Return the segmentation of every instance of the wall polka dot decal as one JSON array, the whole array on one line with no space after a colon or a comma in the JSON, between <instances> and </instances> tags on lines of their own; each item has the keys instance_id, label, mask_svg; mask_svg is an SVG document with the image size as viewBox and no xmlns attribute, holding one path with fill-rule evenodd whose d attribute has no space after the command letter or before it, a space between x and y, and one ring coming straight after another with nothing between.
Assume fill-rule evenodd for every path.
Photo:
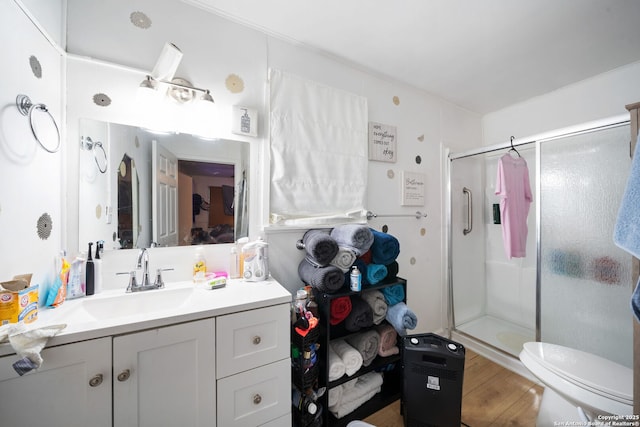
<instances>
[{"instance_id":1,"label":"wall polka dot decal","mask_svg":"<svg viewBox=\"0 0 640 427\"><path fill-rule=\"evenodd\" d=\"M39 218L37 222L37 233L40 239L47 240L51 234L52 226L52 219L48 213L43 213Z\"/></svg>"},{"instance_id":2,"label":"wall polka dot decal","mask_svg":"<svg viewBox=\"0 0 640 427\"><path fill-rule=\"evenodd\" d=\"M421 228L420 231L420 235L423 236L426 234L426 230L425 228Z\"/></svg>"},{"instance_id":3,"label":"wall polka dot decal","mask_svg":"<svg viewBox=\"0 0 640 427\"><path fill-rule=\"evenodd\" d=\"M417 139L418 141L423 142L425 138L424 134L422 135L420 135Z\"/></svg>"},{"instance_id":4,"label":"wall polka dot decal","mask_svg":"<svg viewBox=\"0 0 640 427\"><path fill-rule=\"evenodd\" d=\"M42 76L42 68L40 63L36 56L31 55L29 59L30 66L33 73L36 78L40 79Z\"/></svg>"},{"instance_id":5,"label":"wall polka dot decal","mask_svg":"<svg viewBox=\"0 0 640 427\"><path fill-rule=\"evenodd\" d=\"M394 178L395 175L393 170L391 169L390 168L387 172L387 177L391 179Z\"/></svg>"},{"instance_id":6,"label":"wall polka dot decal","mask_svg":"<svg viewBox=\"0 0 640 427\"><path fill-rule=\"evenodd\" d=\"M422 158L421 160L421 156L417 155L419 156L416 156L415 160L416 164L421 164Z\"/></svg>"},{"instance_id":7,"label":"wall polka dot decal","mask_svg":"<svg viewBox=\"0 0 640 427\"><path fill-rule=\"evenodd\" d=\"M416 259L415 257L411 257L410 259L410 263L411 265L415 265L416 263Z\"/></svg>"},{"instance_id":8,"label":"wall polka dot decal","mask_svg":"<svg viewBox=\"0 0 640 427\"><path fill-rule=\"evenodd\" d=\"M385 233L389 232L388 231L388 227L386 224L382 226L382 231Z\"/></svg>"},{"instance_id":9,"label":"wall polka dot decal","mask_svg":"<svg viewBox=\"0 0 640 427\"><path fill-rule=\"evenodd\" d=\"M102 215L102 206L99 204L97 204L95 209L95 213L96 219L100 219Z\"/></svg>"},{"instance_id":10,"label":"wall polka dot decal","mask_svg":"<svg viewBox=\"0 0 640 427\"><path fill-rule=\"evenodd\" d=\"M93 96L93 101L96 105L101 106L108 106L111 104L111 100L109 96L103 93L98 93Z\"/></svg>"},{"instance_id":11,"label":"wall polka dot decal","mask_svg":"<svg viewBox=\"0 0 640 427\"><path fill-rule=\"evenodd\" d=\"M130 14L130 20L133 25L139 28L143 29L147 29L151 27L152 22L150 18L144 13L139 11L135 11Z\"/></svg>"},{"instance_id":12,"label":"wall polka dot decal","mask_svg":"<svg viewBox=\"0 0 640 427\"><path fill-rule=\"evenodd\" d=\"M400 100L398 96L394 96L393 98L393 102L395 105L399 105L400 104Z\"/></svg>"},{"instance_id":13,"label":"wall polka dot decal","mask_svg":"<svg viewBox=\"0 0 640 427\"><path fill-rule=\"evenodd\" d=\"M232 93L239 93L243 91L244 89L244 84L243 80L237 75L235 74L231 74L225 79L225 84L228 90Z\"/></svg>"}]
</instances>

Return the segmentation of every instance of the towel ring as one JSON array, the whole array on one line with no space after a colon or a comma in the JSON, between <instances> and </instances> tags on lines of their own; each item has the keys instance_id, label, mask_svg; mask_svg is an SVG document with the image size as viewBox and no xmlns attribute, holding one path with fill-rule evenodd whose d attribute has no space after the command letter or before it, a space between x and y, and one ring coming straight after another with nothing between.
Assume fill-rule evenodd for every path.
<instances>
[{"instance_id":1,"label":"towel ring","mask_svg":"<svg viewBox=\"0 0 640 427\"><path fill-rule=\"evenodd\" d=\"M107 155L103 145L101 141L93 141L90 137L86 137L82 136L81 139L81 148L88 151L92 151L94 155L94 159L99 171L104 174L107 170L107 166L108 164L107 159ZM100 163L98 159L98 155L96 153L96 148L100 149L102 153L102 157L104 158L104 167L101 167Z\"/></svg>"},{"instance_id":2,"label":"towel ring","mask_svg":"<svg viewBox=\"0 0 640 427\"><path fill-rule=\"evenodd\" d=\"M50 153L55 153L60 149L61 142L59 129L54 117L53 117L45 104L33 104L29 97L26 95L19 94L16 98L16 105L20 113L24 116L28 116L31 130L33 135L36 140L44 150ZM44 145L38 136L33 123L33 113L35 110L39 110L47 114L50 118L55 128L57 136L57 144L55 148L51 149Z\"/></svg>"}]
</instances>

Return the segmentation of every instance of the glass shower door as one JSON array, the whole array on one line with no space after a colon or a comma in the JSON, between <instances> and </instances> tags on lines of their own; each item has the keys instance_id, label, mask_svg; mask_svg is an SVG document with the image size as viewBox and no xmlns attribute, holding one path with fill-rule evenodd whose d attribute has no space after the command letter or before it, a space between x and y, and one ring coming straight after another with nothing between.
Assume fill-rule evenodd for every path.
<instances>
[{"instance_id":1,"label":"glass shower door","mask_svg":"<svg viewBox=\"0 0 640 427\"><path fill-rule=\"evenodd\" d=\"M540 261L541 265L540 286L540 321L541 341L564 345L598 355L630 367L632 362L632 319L629 304L631 293L631 256L613 244L613 230L631 162L629 154L629 126L621 126L540 143Z\"/></svg>"}]
</instances>

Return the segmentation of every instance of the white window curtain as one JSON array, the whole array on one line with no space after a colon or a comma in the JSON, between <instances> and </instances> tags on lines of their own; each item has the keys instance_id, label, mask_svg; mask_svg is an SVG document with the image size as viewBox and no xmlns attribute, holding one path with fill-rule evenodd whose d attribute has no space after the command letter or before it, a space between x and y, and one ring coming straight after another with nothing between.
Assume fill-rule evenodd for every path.
<instances>
[{"instance_id":1,"label":"white window curtain","mask_svg":"<svg viewBox=\"0 0 640 427\"><path fill-rule=\"evenodd\" d=\"M270 69L270 153L271 157L270 220L271 224L290 225L329 224L344 222L362 222L366 217L365 202L368 160L367 153L368 111L366 98L307 80L278 70Z\"/></svg>"}]
</instances>

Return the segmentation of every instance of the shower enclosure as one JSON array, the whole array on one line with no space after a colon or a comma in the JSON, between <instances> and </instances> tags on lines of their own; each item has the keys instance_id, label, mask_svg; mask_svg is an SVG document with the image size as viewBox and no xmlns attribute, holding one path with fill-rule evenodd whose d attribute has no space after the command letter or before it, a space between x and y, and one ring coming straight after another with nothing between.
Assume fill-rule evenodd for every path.
<instances>
[{"instance_id":1,"label":"shower enclosure","mask_svg":"<svg viewBox=\"0 0 640 427\"><path fill-rule=\"evenodd\" d=\"M563 345L596 354L629 367L632 363L632 317L629 303L632 290L631 275L631 256L613 244L613 230L631 162L629 151L629 124L624 122L518 144L511 150L509 144L449 156L449 263L450 331L503 354L517 357L526 341L542 341ZM502 155L520 156L527 161L533 198L527 220L526 257L508 259L504 249L498 196L495 192L498 162Z\"/></svg>"}]
</instances>

